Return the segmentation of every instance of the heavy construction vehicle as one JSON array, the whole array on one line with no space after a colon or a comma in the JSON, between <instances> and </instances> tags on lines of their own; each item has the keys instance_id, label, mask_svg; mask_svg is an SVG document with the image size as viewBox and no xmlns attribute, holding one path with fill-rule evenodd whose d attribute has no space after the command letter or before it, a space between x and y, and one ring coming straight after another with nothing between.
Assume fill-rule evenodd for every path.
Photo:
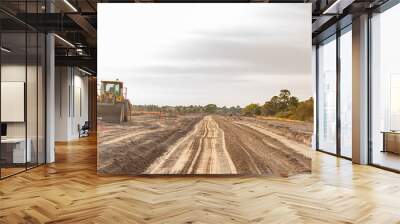
<instances>
[{"instance_id":1,"label":"heavy construction vehicle","mask_svg":"<svg viewBox=\"0 0 400 224\"><path fill-rule=\"evenodd\" d=\"M129 119L131 112L131 105L129 101L126 96L127 92L126 88L124 88L124 83L118 80L112 81L101 81L100 90L97 99L97 114L98 119L108 122L125 122Z\"/></svg>"}]
</instances>

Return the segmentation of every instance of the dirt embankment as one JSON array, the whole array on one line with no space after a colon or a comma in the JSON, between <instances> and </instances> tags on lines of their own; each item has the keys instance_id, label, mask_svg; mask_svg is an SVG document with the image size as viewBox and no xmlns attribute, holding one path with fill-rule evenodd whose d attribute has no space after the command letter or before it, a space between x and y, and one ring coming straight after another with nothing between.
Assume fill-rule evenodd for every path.
<instances>
[{"instance_id":1,"label":"dirt embankment","mask_svg":"<svg viewBox=\"0 0 400 224\"><path fill-rule=\"evenodd\" d=\"M159 157L164 154L168 147L173 144L193 129L197 122L203 118L200 116L189 116L172 119L160 119L154 116L137 116L134 120L123 124L107 123L103 122L98 126L100 127L98 140L98 172L106 174L139 174L145 171L147 167L155 161Z\"/></svg>"},{"instance_id":2,"label":"dirt embankment","mask_svg":"<svg viewBox=\"0 0 400 224\"><path fill-rule=\"evenodd\" d=\"M258 118L241 117L242 120L251 123L255 124L264 128L267 128L277 134L296 141L300 143L304 144L311 147L312 136L313 130L313 124L309 122L297 121L283 120L270 118L256 117Z\"/></svg>"},{"instance_id":3,"label":"dirt embankment","mask_svg":"<svg viewBox=\"0 0 400 224\"><path fill-rule=\"evenodd\" d=\"M218 116L216 120L218 124L225 133L225 137L226 147L238 171L238 174L262 174L260 175L271 174L281 176L289 176L298 173L310 172L311 168L311 158L299 153L290 146L267 134L254 129L230 119Z\"/></svg>"}]
</instances>

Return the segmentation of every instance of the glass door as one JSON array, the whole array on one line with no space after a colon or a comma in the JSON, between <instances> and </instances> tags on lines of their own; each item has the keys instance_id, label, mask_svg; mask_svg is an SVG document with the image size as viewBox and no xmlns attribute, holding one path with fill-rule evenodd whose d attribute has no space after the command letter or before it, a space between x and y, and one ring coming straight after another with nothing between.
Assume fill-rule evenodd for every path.
<instances>
[{"instance_id":1,"label":"glass door","mask_svg":"<svg viewBox=\"0 0 400 224\"><path fill-rule=\"evenodd\" d=\"M4 33L1 34L1 45L2 49L1 56L1 108L1 127L2 131L1 142L1 176L6 177L26 170L27 162L31 162L31 151L25 149L28 147L26 137L27 130L26 119L26 86L27 68L26 64L27 56L27 41L25 32L16 32Z\"/></svg>"},{"instance_id":2,"label":"glass door","mask_svg":"<svg viewBox=\"0 0 400 224\"><path fill-rule=\"evenodd\" d=\"M340 155L348 158L352 158L352 37L351 26L350 26L342 30L340 38Z\"/></svg>"},{"instance_id":3,"label":"glass door","mask_svg":"<svg viewBox=\"0 0 400 224\"><path fill-rule=\"evenodd\" d=\"M333 36L319 46L318 49L318 117L318 149L329 153L336 154L336 106L336 76L337 78L336 65L336 36Z\"/></svg>"},{"instance_id":4,"label":"glass door","mask_svg":"<svg viewBox=\"0 0 400 224\"><path fill-rule=\"evenodd\" d=\"M371 123L370 128L370 136L372 142L370 152L370 162L375 165L394 170L400 171L400 77L400 65L399 61L400 43L400 34L396 28L400 19L400 3L381 13L375 14L371 17L372 53L371 91L370 106L371 104L370 119Z\"/></svg>"}]
</instances>

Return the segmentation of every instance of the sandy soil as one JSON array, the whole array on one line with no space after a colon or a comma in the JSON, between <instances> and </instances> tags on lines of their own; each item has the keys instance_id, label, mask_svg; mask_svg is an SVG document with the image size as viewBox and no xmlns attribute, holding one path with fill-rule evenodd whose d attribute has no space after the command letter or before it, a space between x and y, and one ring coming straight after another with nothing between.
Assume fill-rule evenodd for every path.
<instances>
[{"instance_id":1,"label":"sandy soil","mask_svg":"<svg viewBox=\"0 0 400 224\"><path fill-rule=\"evenodd\" d=\"M98 172L105 174L140 174L144 172L148 166L154 162L158 158L165 153L168 148L193 129L196 124L201 120L202 116L198 115L188 116L184 116L172 119L160 119L159 116L151 115L144 115L132 117L131 121L119 124L113 123L108 123L99 121L98 140Z\"/></svg>"},{"instance_id":2,"label":"sandy soil","mask_svg":"<svg viewBox=\"0 0 400 224\"><path fill-rule=\"evenodd\" d=\"M217 117L217 121L221 128L224 130L226 139L226 146L239 174L270 174L282 176L289 176L297 173L310 172L311 168L311 158L299 152L294 148L300 146L294 144L292 145L282 141L282 136L277 137L274 133L265 131L258 130L247 123L222 117Z\"/></svg>"},{"instance_id":3,"label":"sandy soil","mask_svg":"<svg viewBox=\"0 0 400 224\"><path fill-rule=\"evenodd\" d=\"M309 122L297 121L284 120L264 117L251 118L247 117L240 117L242 118L239 120L256 125L262 128L267 129L277 134L301 143L311 146L311 139L313 131L313 123Z\"/></svg>"},{"instance_id":4,"label":"sandy soil","mask_svg":"<svg viewBox=\"0 0 400 224\"><path fill-rule=\"evenodd\" d=\"M281 131L291 127L306 136L309 127L303 127L299 122L290 127L290 122L279 126L276 120L272 128L270 121L260 121L256 119L242 118L240 119L214 115L210 116L192 115L179 116L175 118L163 118L153 115L142 115L133 117L129 122L120 124L99 122L98 152L98 173L138 175L143 174L248 174L288 176L298 173L311 172L311 160L309 155L310 149L301 139L289 138Z\"/></svg>"},{"instance_id":5,"label":"sandy soil","mask_svg":"<svg viewBox=\"0 0 400 224\"><path fill-rule=\"evenodd\" d=\"M192 131L173 145L169 149L165 154L158 159L147 169L145 173L150 174L234 174L238 173L226 148L224 132L218 125L214 118L211 116L206 116L198 123Z\"/></svg>"}]
</instances>

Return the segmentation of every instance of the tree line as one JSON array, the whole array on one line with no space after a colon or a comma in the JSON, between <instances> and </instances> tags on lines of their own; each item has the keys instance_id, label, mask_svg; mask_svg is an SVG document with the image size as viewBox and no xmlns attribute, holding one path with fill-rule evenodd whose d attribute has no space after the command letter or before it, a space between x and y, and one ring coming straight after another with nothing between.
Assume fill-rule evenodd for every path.
<instances>
[{"instance_id":1,"label":"tree line","mask_svg":"<svg viewBox=\"0 0 400 224\"><path fill-rule=\"evenodd\" d=\"M242 110L243 115L248 116L254 116L258 115L265 116L270 116L289 119L307 121L313 121L314 103L314 99L311 97L306 100L301 101L296 97L291 95L291 91L284 89L280 91L279 95L274 96L268 101L261 105L254 103L248 105Z\"/></svg>"},{"instance_id":2,"label":"tree line","mask_svg":"<svg viewBox=\"0 0 400 224\"><path fill-rule=\"evenodd\" d=\"M312 97L304 101L300 101L297 97L291 95L290 91L286 89L282 89L278 95L272 97L262 105L256 103L252 103L243 108L239 106L225 107L227 106L220 107L215 104L208 104L204 106L200 105L180 106L169 106L147 105L132 105L132 110L135 111L160 112L176 114L202 113L213 114L231 115L254 116L269 116L296 120L309 121L313 121L313 107L314 101Z\"/></svg>"},{"instance_id":3,"label":"tree line","mask_svg":"<svg viewBox=\"0 0 400 224\"><path fill-rule=\"evenodd\" d=\"M225 107L227 106L219 107L215 104L208 104L204 106L200 105L180 106L169 106L147 105L132 105L132 110L135 111L159 112L183 114L194 113L210 113L225 114L240 115L242 110L243 109L239 106Z\"/></svg>"}]
</instances>

